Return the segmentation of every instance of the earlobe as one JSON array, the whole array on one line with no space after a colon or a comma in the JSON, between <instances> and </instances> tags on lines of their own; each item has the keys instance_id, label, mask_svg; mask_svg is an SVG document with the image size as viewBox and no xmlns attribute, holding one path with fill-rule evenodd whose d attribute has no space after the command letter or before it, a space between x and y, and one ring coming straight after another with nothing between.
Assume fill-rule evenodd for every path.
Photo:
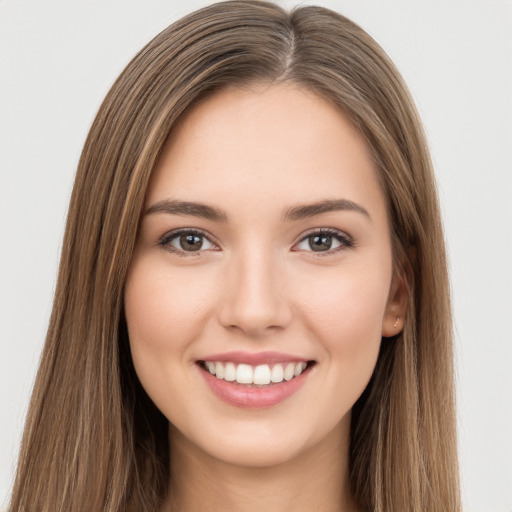
<instances>
[{"instance_id":1,"label":"earlobe","mask_svg":"<svg viewBox=\"0 0 512 512\"><path fill-rule=\"evenodd\" d=\"M385 313L383 318L382 333L382 337L393 337L400 333L403 328L407 310L408 288L405 276L401 273L395 273L393 277Z\"/></svg>"}]
</instances>

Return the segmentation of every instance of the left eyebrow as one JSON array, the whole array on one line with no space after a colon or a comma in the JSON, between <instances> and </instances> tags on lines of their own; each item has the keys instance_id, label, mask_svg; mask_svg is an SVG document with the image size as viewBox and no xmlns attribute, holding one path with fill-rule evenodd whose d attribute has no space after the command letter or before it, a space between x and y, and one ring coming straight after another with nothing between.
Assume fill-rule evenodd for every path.
<instances>
[{"instance_id":1,"label":"left eyebrow","mask_svg":"<svg viewBox=\"0 0 512 512\"><path fill-rule=\"evenodd\" d=\"M346 199L332 199L313 203L295 206L288 209L284 215L284 221L295 221L334 211L352 211L360 213L367 217L371 222L371 216L365 208L358 204Z\"/></svg>"}]
</instances>

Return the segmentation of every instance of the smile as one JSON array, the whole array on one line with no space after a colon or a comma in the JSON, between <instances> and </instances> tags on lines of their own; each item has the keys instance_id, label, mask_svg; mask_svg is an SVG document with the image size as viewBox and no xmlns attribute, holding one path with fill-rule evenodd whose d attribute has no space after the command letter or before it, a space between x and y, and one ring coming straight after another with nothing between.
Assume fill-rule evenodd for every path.
<instances>
[{"instance_id":1,"label":"smile","mask_svg":"<svg viewBox=\"0 0 512 512\"><path fill-rule=\"evenodd\" d=\"M227 404L241 408L266 408L277 405L293 395L304 385L317 362L288 355L269 352L254 354L232 352L215 356L196 361L200 374L213 394Z\"/></svg>"},{"instance_id":2,"label":"smile","mask_svg":"<svg viewBox=\"0 0 512 512\"><path fill-rule=\"evenodd\" d=\"M303 361L299 362L278 363L273 365L265 364L254 366L247 364L230 362L212 361L203 361L202 365L210 374L214 375L217 379L240 384L262 386L280 383L284 381L289 381L298 376L306 369L308 363Z\"/></svg>"}]
</instances>

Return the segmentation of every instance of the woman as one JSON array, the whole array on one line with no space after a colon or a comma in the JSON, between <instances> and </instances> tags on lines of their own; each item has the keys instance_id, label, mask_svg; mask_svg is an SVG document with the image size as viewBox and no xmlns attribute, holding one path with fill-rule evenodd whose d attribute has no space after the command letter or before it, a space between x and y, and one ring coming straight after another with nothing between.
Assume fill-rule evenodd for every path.
<instances>
[{"instance_id":1,"label":"woman","mask_svg":"<svg viewBox=\"0 0 512 512\"><path fill-rule=\"evenodd\" d=\"M213 5L183 18L156 37L130 63L109 92L92 127L80 160L69 212L53 312L22 445L11 510L288 510L459 510L455 433L450 308L443 239L431 166L417 113L395 68L372 39L347 19L323 8L303 7L288 14L273 4L235 1Z\"/></svg>"}]
</instances>

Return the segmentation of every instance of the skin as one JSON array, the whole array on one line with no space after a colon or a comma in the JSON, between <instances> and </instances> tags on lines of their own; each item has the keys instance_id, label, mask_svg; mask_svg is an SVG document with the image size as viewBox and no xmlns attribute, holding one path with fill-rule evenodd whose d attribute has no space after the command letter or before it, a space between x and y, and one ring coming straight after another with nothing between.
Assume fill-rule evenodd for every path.
<instances>
[{"instance_id":1,"label":"skin","mask_svg":"<svg viewBox=\"0 0 512 512\"><path fill-rule=\"evenodd\" d=\"M170 422L172 491L164 508L178 510L203 510L206 502L210 511L356 511L349 489L347 465L351 409L372 376L382 338L399 333L405 312L405 289L400 278L393 273L390 231L385 198L365 140L340 111L317 95L290 83L264 87L226 88L194 107L174 130L152 175L144 211L166 200L198 202L222 210L225 220L207 219L197 215L150 211L144 215L125 290L125 305L132 355L138 377L148 394ZM208 355L236 350L254 353L272 349L316 361L300 389L281 403L260 410L237 407L220 400L206 385L197 361ZM361 210L345 209L324 212L298 219L284 219L285 212L299 205L342 199L358 205ZM180 228L200 230L206 234L200 251L184 251L178 237L161 243L166 234ZM326 228L337 230L330 250L313 251L307 237Z\"/></svg>"}]
</instances>

